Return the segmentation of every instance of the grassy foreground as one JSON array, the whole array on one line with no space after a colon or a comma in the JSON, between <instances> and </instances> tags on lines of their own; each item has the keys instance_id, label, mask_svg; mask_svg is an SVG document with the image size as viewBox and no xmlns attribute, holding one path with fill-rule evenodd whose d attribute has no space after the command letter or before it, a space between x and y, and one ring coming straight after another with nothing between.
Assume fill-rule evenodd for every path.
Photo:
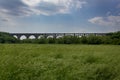
<instances>
[{"instance_id":1,"label":"grassy foreground","mask_svg":"<svg viewBox=\"0 0 120 80\"><path fill-rule=\"evenodd\" d=\"M0 80L120 80L120 46L116 45L56 45L58 44L54 45L45 44L47 45L29 44L0 44Z\"/></svg>"}]
</instances>

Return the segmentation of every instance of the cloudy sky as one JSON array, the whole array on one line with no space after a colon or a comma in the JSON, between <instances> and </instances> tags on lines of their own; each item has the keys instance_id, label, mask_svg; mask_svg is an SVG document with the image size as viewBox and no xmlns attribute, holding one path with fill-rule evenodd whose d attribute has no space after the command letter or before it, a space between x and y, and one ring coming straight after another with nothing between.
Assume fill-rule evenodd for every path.
<instances>
[{"instance_id":1,"label":"cloudy sky","mask_svg":"<svg viewBox=\"0 0 120 80\"><path fill-rule=\"evenodd\" d=\"M120 29L120 0L0 0L0 31L11 32L54 32L108 32L119 31Z\"/></svg>"}]
</instances>

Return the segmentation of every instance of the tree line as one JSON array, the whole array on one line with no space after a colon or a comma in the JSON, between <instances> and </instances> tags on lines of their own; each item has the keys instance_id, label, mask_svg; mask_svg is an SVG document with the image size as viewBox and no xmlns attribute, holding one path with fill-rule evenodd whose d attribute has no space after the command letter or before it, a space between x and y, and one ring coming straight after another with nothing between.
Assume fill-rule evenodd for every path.
<instances>
[{"instance_id":1,"label":"tree line","mask_svg":"<svg viewBox=\"0 0 120 80\"><path fill-rule=\"evenodd\" d=\"M94 35L84 36L79 37L77 36L66 36L57 38L53 38L49 37L51 38L46 38L42 37L39 39L30 39L18 40L17 38L13 37L8 33L4 32L0 32L0 43L26 43L41 44L109 44L120 45L120 31L117 32L109 33L104 36L98 36Z\"/></svg>"}]
</instances>

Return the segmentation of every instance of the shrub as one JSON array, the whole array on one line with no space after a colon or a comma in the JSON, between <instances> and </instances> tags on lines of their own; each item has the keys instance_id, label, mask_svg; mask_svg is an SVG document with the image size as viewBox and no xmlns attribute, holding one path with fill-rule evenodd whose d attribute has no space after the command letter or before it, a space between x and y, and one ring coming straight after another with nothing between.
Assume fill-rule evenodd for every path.
<instances>
[{"instance_id":1,"label":"shrub","mask_svg":"<svg viewBox=\"0 0 120 80\"><path fill-rule=\"evenodd\" d=\"M87 37L86 36L82 36L80 39L80 43L85 44L89 43L88 42Z\"/></svg>"},{"instance_id":2,"label":"shrub","mask_svg":"<svg viewBox=\"0 0 120 80\"><path fill-rule=\"evenodd\" d=\"M0 32L0 43L15 43L19 42L19 40L13 37L8 33L2 32Z\"/></svg>"},{"instance_id":3,"label":"shrub","mask_svg":"<svg viewBox=\"0 0 120 80\"><path fill-rule=\"evenodd\" d=\"M39 39L38 42L40 44L44 44L48 43L48 40L45 38L43 37Z\"/></svg>"},{"instance_id":4,"label":"shrub","mask_svg":"<svg viewBox=\"0 0 120 80\"><path fill-rule=\"evenodd\" d=\"M112 39L108 36L103 36L102 38L101 36L102 42L102 44L111 44L112 43Z\"/></svg>"},{"instance_id":5,"label":"shrub","mask_svg":"<svg viewBox=\"0 0 120 80\"><path fill-rule=\"evenodd\" d=\"M58 38L56 39L56 43L60 44L64 44L64 40L63 37Z\"/></svg>"},{"instance_id":6,"label":"shrub","mask_svg":"<svg viewBox=\"0 0 120 80\"><path fill-rule=\"evenodd\" d=\"M101 38L98 36L92 35L88 37L88 44L101 44L102 42Z\"/></svg>"},{"instance_id":7,"label":"shrub","mask_svg":"<svg viewBox=\"0 0 120 80\"><path fill-rule=\"evenodd\" d=\"M56 39L54 38L49 38L47 39L49 44L53 44L56 43Z\"/></svg>"},{"instance_id":8,"label":"shrub","mask_svg":"<svg viewBox=\"0 0 120 80\"><path fill-rule=\"evenodd\" d=\"M73 43L71 39L72 39L72 36L65 36L63 37L64 41L64 44L72 44Z\"/></svg>"}]
</instances>

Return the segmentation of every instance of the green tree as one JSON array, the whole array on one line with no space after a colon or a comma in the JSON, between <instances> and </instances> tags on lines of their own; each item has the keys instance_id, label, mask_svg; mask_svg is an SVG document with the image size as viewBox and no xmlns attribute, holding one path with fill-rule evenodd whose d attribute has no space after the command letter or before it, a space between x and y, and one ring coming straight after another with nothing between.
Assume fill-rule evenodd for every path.
<instances>
[{"instance_id":1,"label":"green tree","mask_svg":"<svg viewBox=\"0 0 120 80\"><path fill-rule=\"evenodd\" d=\"M0 43L18 43L19 41L19 40L12 36L8 33L4 32L0 32Z\"/></svg>"}]
</instances>

